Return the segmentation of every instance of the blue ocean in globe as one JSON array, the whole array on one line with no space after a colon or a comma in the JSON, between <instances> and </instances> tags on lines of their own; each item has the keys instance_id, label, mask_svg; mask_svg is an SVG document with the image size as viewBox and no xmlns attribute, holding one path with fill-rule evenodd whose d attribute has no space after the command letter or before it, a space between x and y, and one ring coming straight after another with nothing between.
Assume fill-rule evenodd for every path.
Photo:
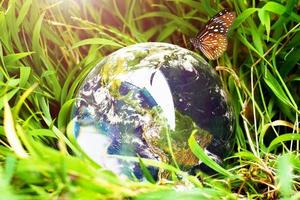
<instances>
[{"instance_id":1,"label":"blue ocean in globe","mask_svg":"<svg viewBox=\"0 0 300 200\"><path fill-rule=\"evenodd\" d=\"M123 48L104 58L99 64L95 66L85 79L78 91L72 115L74 119L74 133L78 143L88 156L101 166L114 172L122 177L141 180L145 178L139 162L129 161L126 157L137 157L151 159L171 164L177 163L182 170L192 173L197 168L201 169L202 162L190 151L187 141L193 130L197 130L196 141L215 160L220 163L228 154L232 147L233 121L232 111L227 99L227 95L218 77L212 68L203 58L193 52L175 45L163 43L142 43ZM157 180L171 176L167 171L154 167L148 166L149 173Z\"/></svg>"}]
</instances>

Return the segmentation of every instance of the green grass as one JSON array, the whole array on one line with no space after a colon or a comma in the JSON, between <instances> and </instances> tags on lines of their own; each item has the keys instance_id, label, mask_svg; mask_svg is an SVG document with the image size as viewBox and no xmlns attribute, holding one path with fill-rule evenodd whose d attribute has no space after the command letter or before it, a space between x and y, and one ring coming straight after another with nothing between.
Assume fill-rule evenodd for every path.
<instances>
[{"instance_id":1,"label":"green grass","mask_svg":"<svg viewBox=\"0 0 300 200\"><path fill-rule=\"evenodd\" d=\"M300 199L300 162L299 158L300 142L299 111L300 99L300 14L300 4L296 0L266 1L244 1L230 0L224 1L168 0L97 0L1 0L0 5L0 169L0 189L1 199L141 199L243 199ZM74 141L69 123L69 113L78 87L91 68L106 55L124 46L140 42L153 41L162 41L190 48L189 38L193 37L209 18L224 7L234 10L238 16L229 33L229 49L217 62L211 62L217 71L230 95L235 114L235 150L222 167L209 158L191 137L189 143L192 150L199 158L219 173L212 177L202 173L197 176L190 176L173 166L151 160L143 160L143 165L152 165L164 168L183 177L182 180L171 180L166 184L142 183L120 179L109 171L101 169L80 150ZM138 161L138 158L124 158Z\"/></svg>"}]
</instances>

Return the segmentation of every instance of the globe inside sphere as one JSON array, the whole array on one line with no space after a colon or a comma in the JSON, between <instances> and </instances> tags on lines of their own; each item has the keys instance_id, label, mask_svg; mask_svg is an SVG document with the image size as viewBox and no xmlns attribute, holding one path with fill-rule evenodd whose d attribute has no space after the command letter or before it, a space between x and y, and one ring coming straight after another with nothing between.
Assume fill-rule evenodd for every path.
<instances>
[{"instance_id":1,"label":"globe inside sphere","mask_svg":"<svg viewBox=\"0 0 300 200\"><path fill-rule=\"evenodd\" d=\"M188 144L188 140L194 130L197 143L217 162L221 162L232 148L233 118L231 107L228 103L227 96L219 78L212 68L202 57L191 51L172 44L148 42L134 45L123 48L107 56L91 70L79 88L72 114L74 125L74 132L77 142L90 158L103 167L112 171L121 176L141 180L145 178L145 171L139 162L125 158L137 157L150 159L176 165L182 170L191 172L201 166L201 162L191 151ZM168 178L170 174L165 170L156 167L148 166L147 170L155 179Z\"/></svg>"}]
</instances>

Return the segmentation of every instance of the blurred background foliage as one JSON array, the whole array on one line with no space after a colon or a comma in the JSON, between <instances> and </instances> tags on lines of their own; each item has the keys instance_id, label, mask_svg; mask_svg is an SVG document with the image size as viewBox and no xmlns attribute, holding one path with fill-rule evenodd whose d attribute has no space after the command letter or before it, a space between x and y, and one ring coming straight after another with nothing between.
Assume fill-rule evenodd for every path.
<instances>
[{"instance_id":1,"label":"blurred background foliage","mask_svg":"<svg viewBox=\"0 0 300 200\"><path fill-rule=\"evenodd\" d=\"M1 0L0 5L0 177L1 199L54 199L122 199L126 198L149 199L172 199L176 198L195 199L236 199L240 198L257 199L300 199L299 172L300 168L299 153L300 129L299 131L300 73L299 61L300 57L300 3L296 0L261 1L213 0L79 0ZM234 108L236 124L235 133L235 150L225 163L224 169L217 169L218 174L212 177L201 173L196 177L192 177L167 165L145 161L145 163L160 166L181 175L183 180L175 180L162 184L142 183L126 180L121 180L110 172L102 169L90 160L77 146L68 123L70 110L78 87L85 76L103 57L122 47L141 42L153 41L173 43L192 50L189 38L194 37L211 17L224 8L237 12L237 17L229 33L229 46L227 52L219 59L210 63L217 71L229 93L231 102Z\"/></svg>"}]
</instances>

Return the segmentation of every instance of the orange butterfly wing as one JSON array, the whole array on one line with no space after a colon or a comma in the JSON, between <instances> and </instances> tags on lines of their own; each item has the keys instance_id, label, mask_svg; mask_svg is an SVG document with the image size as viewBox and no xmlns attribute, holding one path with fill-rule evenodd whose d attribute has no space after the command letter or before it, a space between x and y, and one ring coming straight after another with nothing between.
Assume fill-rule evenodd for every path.
<instances>
[{"instance_id":1,"label":"orange butterfly wing","mask_svg":"<svg viewBox=\"0 0 300 200\"><path fill-rule=\"evenodd\" d=\"M193 39L191 39L191 41L195 48L199 48L204 55L210 60L214 60L221 56L227 48L228 43L227 38L227 34L228 30L232 24L236 17L236 16L235 12L228 12L227 10L223 10L217 14L211 19L210 19L205 27L205 29Z\"/></svg>"},{"instance_id":2,"label":"orange butterfly wing","mask_svg":"<svg viewBox=\"0 0 300 200\"><path fill-rule=\"evenodd\" d=\"M210 33L203 37L202 36L201 42L200 49L202 52L208 59L213 60L214 60L221 56L227 48L227 37L222 34L214 34Z\"/></svg>"}]
</instances>

